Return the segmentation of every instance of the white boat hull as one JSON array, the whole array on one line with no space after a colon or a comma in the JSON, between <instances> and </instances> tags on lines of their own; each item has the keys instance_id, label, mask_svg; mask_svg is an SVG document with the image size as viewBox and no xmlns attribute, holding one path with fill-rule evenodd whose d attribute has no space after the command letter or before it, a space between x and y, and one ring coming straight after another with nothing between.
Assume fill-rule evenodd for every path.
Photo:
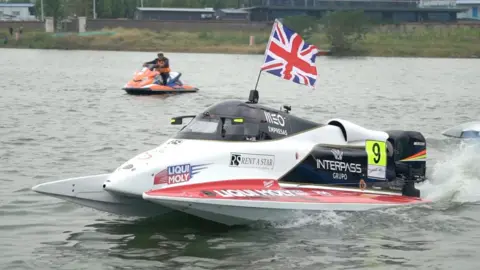
<instances>
[{"instance_id":1,"label":"white boat hull","mask_svg":"<svg viewBox=\"0 0 480 270\"><path fill-rule=\"evenodd\" d=\"M480 121L473 121L465 123L450 128L442 132L443 135L448 137L464 139L476 139L480 138Z\"/></svg>"},{"instance_id":2,"label":"white boat hull","mask_svg":"<svg viewBox=\"0 0 480 270\"><path fill-rule=\"evenodd\" d=\"M168 207L194 216L231 226L236 225L246 225L258 221L279 221L284 219L288 219L288 212L293 212L300 211L306 213L312 212L333 211L364 211L396 206L398 205L375 204L323 203L325 204L311 203L296 203L272 201L265 201L261 202L255 201L221 200L223 201L188 198L150 197L148 195L143 197L164 207Z\"/></svg>"},{"instance_id":3,"label":"white boat hull","mask_svg":"<svg viewBox=\"0 0 480 270\"><path fill-rule=\"evenodd\" d=\"M193 185L189 187L174 187L150 191L143 194L144 199L191 215L227 225L244 225L258 221L281 221L289 218L288 213L299 211L304 212L341 211L365 211L425 203L429 202L418 198L406 197L398 193L367 191L362 191L357 189L339 188L309 185L300 185L285 183L281 184L267 180L243 180L244 185L238 185L238 181L221 181L214 183L210 186L202 185ZM270 182L266 188L265 182Z\"/></svg>"},{"instance_id":4,"label":"white boat hull","mask_svg":"<svg viewBox=\"0 0 480 270\"><path fill-rule=\"evenodd\" d=\"M148 217L162 215L172 211L171 209L143 200L141 196L127 196L112 192L104 191L103 184L111 174L96 175L72 178L40 184L32 188L33 191L80 205L102 211L120 215L129 216Z\"/></svg>"}]
</instances>

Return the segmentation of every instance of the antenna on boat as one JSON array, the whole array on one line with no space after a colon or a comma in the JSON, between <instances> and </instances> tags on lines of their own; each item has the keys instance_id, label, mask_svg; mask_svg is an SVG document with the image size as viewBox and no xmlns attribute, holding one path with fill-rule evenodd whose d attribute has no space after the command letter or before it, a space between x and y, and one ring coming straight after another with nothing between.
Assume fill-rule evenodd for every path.
<instances>
[{"instance_id":1,"label":"antenna on boat","mask_svg":"<svg viewBox=\"0 0 480 270\"><path fill-rule=\"evenodd\" d=\"M258 103L259 97L259 93L257 89L258 84L262 70L261 69L258 75L256 84L254 89L252 90L250 90L249 98L247 103L251 103L254 104Z\"/></svg>"},{"instance_id":2,"label":"antenna on boat","mask_svg":"<svg viewBox=\"0 0 480 270\"><path fill-rule=\"evenodd\" d=\"M251 103L254 104L258 103L259 97L259 95L258 90L254 89L255 90L250 90L250 92L249 96L248 101L247 103Z\"/></svg>"}]
</instances>

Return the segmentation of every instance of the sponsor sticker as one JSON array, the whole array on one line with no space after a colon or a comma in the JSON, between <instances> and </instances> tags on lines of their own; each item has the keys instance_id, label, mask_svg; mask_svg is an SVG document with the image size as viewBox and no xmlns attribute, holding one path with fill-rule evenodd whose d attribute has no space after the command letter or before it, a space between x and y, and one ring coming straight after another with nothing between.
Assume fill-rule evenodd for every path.
<instances>
[{"instance_id":1,"label":"sponsor sticker","mask_svg":"<svg viewBox=\"0 0 480 270\"><path fill-rule=\"evenodd\" d=\"M282 129L275 127L268 126L268 130L269 132L278 134L286 136L288 135L287 131L284 129Z\"/></svg>"},{"instance_id":2,"label":"sponsor sticker","mask_svg":"<svg viewBox=\"0 0 480 270\"><path fill-rule=\"evenodd\" d=\"M314 194L324 196L334 196L330 193L325 191L313 191Z\"/></svg>"},{"instance_id":3,"label":"sponsor sticker","mask_svg":"<svg viewBox=\"0 0 480 270\"><path fill-rule=\"evenodd\" d=\"M282 115L268 112L264 110L264 114L268 123L273 124L277 126L285 127L285 123L286 123L285 119Z\"/></svg>"},{"instance_id":4,"label":"sponsor sticker","mask_svg":"<svg viewBox=\"0 0 480 270\"><path fill-rule=\"evenodd\" d=\"M359 187L361 191L362 189L362 191L366 189L367 186L364 180L362 178L359 183Z\"/></svg>"},{"instance_id":5,"label":"sponsor sticker","mask_svg":"<svg viewBox=\"0 0 480 270\"><path fill-rule=\"evenodd\" d=\"M254 154L242 153L231 153L230 162L230 167L249 168L253 168L268 169L270 170L274 168L275 160L275 156L271 155Z\"/></svg>"},{"instance_id":6,"label":"sponsor sticker","mask_svg":"<svg viewBox=\"0 0 480 270\"><path fill-rule=\"evenodd\" d=\"M337 172L333 176L335 179L346 180L346 173L362 173L361 164L357 163L351 163L343 161L343 151L336 149L332 149L332 154L336 160L316 159L317 170L318 169L332 171Z\"/></svg>"},{"instance_id":7,"label":"sponsor sticker","mask_svg":"<svg viewBox=\"0 0 480 270\"><path fill-rule=\"evenodd\" d=\"M264 181L264 186L265 188L269 188L274 185L275 181L274 180L270 180L268 181Z\"/></svg>"},{"instance_id":8,"label":"sponsor sticker","mask_svg":"<svg viewBox=\"0 0 480 270\"><path fill-rule=\"evenodd\" d=\"M332 178L336 180L348 180L348 175L345 173L339 173L335 172L332 174Z\"/></svg>"},{"instance_id":9,"label":"sponsor sticker","mask_svg":"<svg viewBox=\"0 0 480 270\"><path fill-rule=\"evenodd\" d=\"M275 126L268 126L268 130L269 132L278 134L283 135L288 135L286 129L285 130L286 120L282 115L265 111L264 110L264 114L267 122L268 123Z\"/></svg>"},{"instance_id":10,"label":"sponsor sticker","mask_svg":"<svg viewBox=\"0 0 480 270\"><path fill-rule=\"evenodd\" d=\"M169 166L165 169L161 171L154 176L154 185L163 184L169 184L167 185L182 183L190 181L193 177L195 175L208 167L209 164L200 164L196 165L186 164L182 164L180 165L175 165Z\"/></svg>"},{"instance_id":11,"label":"sponsor sticker","mask_svg":"<svg viewBox=\"0 0 480 270\"><path fill-rule=\"evenodd\" d=\"M337 172L361 173L362 173L362 171L361 164L353 163L349 163L341 161L325 160L320 159L316 159L317 167L317 169L327 170Z\"/></svg>"},{"instance_id":12,"label":"sponsor sticker","mask_svg":"<svg viewBox=\"0 0 480 270\"><path fill-rule=\"evenodd\" d=\"M367 173L368 177L380 179L385 180L386 178L387 154L387 149L385 141L379 141L367 140L365 143L365 149L367 153L368 166Z\"/></svg>"},{"instance_id":13,"label":"sponsor sticker","mask_svg":"<svg viewBox=\"0 0 480 270\"><path fill-rule=\"evenodd\" d=\"M289 197L304 196L313 195L328 196L332 196L332 194L328 192L324 191L313 191L310 193L306 191L298 190L279 190L257 189L224 189L220 190L213 190L213 192L222 197Z\"/></svg>"},{"instance_id":14,"label":"sponsor sticker","mask_svg":"<svg viewBox=\"0 0 480 270\"><path fill-rule=\"evenodd\" d=\"M167 183L170 185L171 184L175 184L179 183L188 182L191 178L191 172L192 174L191 165L189 164L181 164L183 165L168 166L167 169L167 175L168 179Z\"/></svg>"},{"instance_id":15,"label":"sponsor sticker","mask_svg":"<svg viewBox=\"0 0 480 270\"><path fill-rule=\"evenodd\" d=\"M296 196L305 196L309 194L305 192L300 190L270 190L254 189L256 190L248 189L237 190L231 189L227 189L229 190L213 190L215 193L222 197L248 197L271 196L278 196L282 197L289 196L289 197Z\"/></svg>"}]
</instances>

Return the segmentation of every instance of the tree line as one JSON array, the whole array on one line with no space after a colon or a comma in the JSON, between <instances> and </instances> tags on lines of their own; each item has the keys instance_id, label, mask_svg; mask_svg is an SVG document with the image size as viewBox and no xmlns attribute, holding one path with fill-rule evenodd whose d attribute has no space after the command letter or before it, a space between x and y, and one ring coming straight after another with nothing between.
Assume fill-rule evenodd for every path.
<instances>
[{"instance_id":1,"label":"tree line","mask_svg":"<svg viewBox=\"0 0 480 270\"><path fill-rule=\"evenodd\" d=\"M93 17L93 5L95 1L95 9L97 14L97 18L134 18L135 10L143 4L143 7L172 7L195 8L213 7L214 8L238 8L244 5L253 6L262 4L263 0L142 0L55 0L43 0L44 12L44 16L54 17L55 19L64 18L70 16L85 16L91 18ZM41 17L41 0L34 0L35 4L36 16ZM18 3L26 2L26 0L10 0L11 3L17 2Z\"/></svg>"},{"instance_id":2,"label":"tree line","mask_svg":"<svg viewBox=\"0 0 480 270\"><path fill-rule=\"evenodd\" d=\"M212 7L215 8L238 8L243 5L252 6L257 6L262 5L263 0L142 0L43 0L44 12L44 16L54 17L55 22L58 23L58 20L70 16L80 16L93 17L93 4L95 1L97 18L133 18L137 7L139 7L143 4L144 7L173 7L196 8ZM354 50L354 45L363 39L372 26L376 23L366 16L362 10L354 11L342 11L330 12L319 18L308 16L285 16L284 23L308 40L315 32L320 32L324 33L327 39L331 44L332 50L336 53L342 53ZM41 16L41 0L34 0L38 18ZM25 3L26 0L0 0L0 2L19 3Z\"/></svg>"}]
</instances>

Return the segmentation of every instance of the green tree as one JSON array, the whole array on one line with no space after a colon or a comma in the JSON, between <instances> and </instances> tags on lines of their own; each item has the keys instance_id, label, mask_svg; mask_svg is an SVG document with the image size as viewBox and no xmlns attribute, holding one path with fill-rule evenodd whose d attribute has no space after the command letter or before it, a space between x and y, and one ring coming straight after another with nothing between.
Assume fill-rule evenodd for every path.
<instances>
[{"instance_id":1,"label":"green tree","mask_svg":"<svg viewBox=\"0 0 480 270\"><path fill-rule=\"evenodd\" d=\"M339 11L331 12L322 18L325 33L327 38L331 44L332 48L331 47L332 52L346 52L351 50L355 43L364 38L365 34L369 31L370 23L368 17L360 10L358 11Z\"/></svg>"},{"instance_id":2,"label":"green tree","mask_svg":"<svg viewBox=\"0 0 480 270\"><path fill-rule=\"evenodd\" d=\"M65 1L63 0L43 0L44 12L44 16L47 17L53 17L54 21L54 25L58 25L61 19L65 17L64 9L65 5ZM36 0L35 6L36 10L39 10L39 16L41 16L41 0Z\"/></svg>"},{"instance_id":3,"label":"green tree","mask_svg":"<svg viewBox=\"0 0 480 270\"><path fill-rule=\"evenodd\" d=\"M299 15L301 16L288 16L283 19L283 24L294 31L298 33L306 40L308 40L315 31L317 31L318 27L318 23L316 18L311 16Z\"/></svg>"},{"instance_id":4,"label":"green tree","mask_svg":"<svg viewBox=\"0 0 480 270\"><path fill-rule=\"evenodd\" d=\"M137 3L139 1L135 0L124 0L123 13L123 17L128 18L133 18L135 13L136 7L138 6Z\"/></svg>"},{"instance_id":5,"label":"green tree","mask_svg":"<svg viewBox=\"0 0 480 270\"><path fill-rule=\"evenodd\" d=\"M112 0L100 0L96 6L97 17L106 18L112 18L113 16L113 9ZM116 6L122 6L123 3L117 3L118 5ZM119 2L121 1L116 0Z\"/></svg>"},{"instance_id":6,"label":"green tree","mask_svg":"<svg viewBox=\"0 0 480 270\"><path fill-rule=\"evenodd\" d=\"M64 15L67 16L83 16L92 17L93 15L92 5L93 5L91 0L64 0Z\"/></svg>"}]
</instances>

